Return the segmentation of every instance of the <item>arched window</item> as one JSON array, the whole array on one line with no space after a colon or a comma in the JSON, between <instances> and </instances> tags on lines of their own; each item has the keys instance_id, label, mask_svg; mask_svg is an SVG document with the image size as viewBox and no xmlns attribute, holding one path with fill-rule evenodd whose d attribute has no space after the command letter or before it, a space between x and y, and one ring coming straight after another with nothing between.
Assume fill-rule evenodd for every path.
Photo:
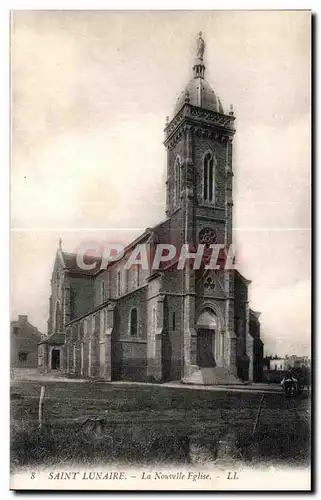
<instances>
[{"instance_id":1,"label":"arched window","mask_svg":"<svg viewBox=\"0 0 321 500\"><path fill-rule=\"evenodd\" d=\"M175 161L174 167L175 183L175 203L177 204L179 203L181 188L181 161L179 157L177 157Z\"/></svg>"},{"instance_id":2,"label":"arched window","mask_svg":"<svg viewBox=\"0 0 321 500\"><path fill-rule=\"evenodd\" d=\"M209 153L207 153L204 159L203 168L203 197L204 201L214 202L214 163L213 156Z\"/></svg>"},{"instance_id":3,"label":"arched window","mask_svg":"<svg viewBox=\"0 0 321 500\"><path fill-rule=\"evenodd\" d=\"M135 308L133 308L130 313L130 335L133 336L137 336L138 330L138 316L137 309Z\"/></svg>"}]
</instances>

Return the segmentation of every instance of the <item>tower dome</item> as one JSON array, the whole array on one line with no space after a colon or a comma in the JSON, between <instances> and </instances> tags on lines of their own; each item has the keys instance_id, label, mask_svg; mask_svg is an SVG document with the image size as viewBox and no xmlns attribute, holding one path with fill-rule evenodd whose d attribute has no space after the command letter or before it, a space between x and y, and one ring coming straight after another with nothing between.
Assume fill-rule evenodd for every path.
<instances>
[{"instance_id":1,"label":"tower dome","mask_svg":"<svg viewBox=\"0 0 321 500\"><path fill-rule=\"evenodd\" d=\"M204 79L205 67L203 61L203 57L205 49L205 44L200 31L197 43L197 51L195 63L193 69L194 76L188 83L184 91L180 94L175 107L175 114L179 111L184 104L188 102L192 105L200 107L209 110L224 113L224 110L221 102L219 98L211 87L208 81Z\"/></svg>"}]
</instances>

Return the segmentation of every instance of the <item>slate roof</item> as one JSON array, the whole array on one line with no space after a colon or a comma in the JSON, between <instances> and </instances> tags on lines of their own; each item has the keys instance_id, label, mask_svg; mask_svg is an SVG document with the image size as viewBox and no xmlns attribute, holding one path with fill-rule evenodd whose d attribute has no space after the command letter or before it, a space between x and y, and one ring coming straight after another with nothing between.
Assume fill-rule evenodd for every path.
<instances>
[{"instance_id":1,"label":"slate roof","mask_svg":"<svg viewBox=\"0 0 321 500\"><path fill-rule=\"evenodd\" d=\"M38 345L43 344L48 344L53 345L53 344L57 345L61 345L65 343L65 334L61 332L55 332L55 333L41 340L38 344Z\"/></svg>"},{"instance_id":2,"label":"slate roof","mask_svg":"<svg viewBox=\"0 0 321 500\"><path fill-rule=\"evenodd\" d=\"M217 112L224 114L224 110L221 102L219 98L215 93L208 81L201 77L195 77L189 81L184 91L180 95L177 101L175 108L175 113L176 115L185 103L186 95L188 95L189 99L189 103L195 106L201 107L204 109Z\"/></svg>"},{"instance_id":3,"label":"slate roof","mask_svg":"<svg viewBox=\"0 0 321 500\"><path fill-rule=\"evenodd\" d=\"M100 267L102 258L100 257L89 256L85 255L84 258L84 263L88 265L96 263L97 265L92 269L83 269L78 265L77 258L77 254L72 253L62 252L62 254L66 269L71 272L79 273L88 275L92 275L96 274Z\"/></svg>"}]
</instances>

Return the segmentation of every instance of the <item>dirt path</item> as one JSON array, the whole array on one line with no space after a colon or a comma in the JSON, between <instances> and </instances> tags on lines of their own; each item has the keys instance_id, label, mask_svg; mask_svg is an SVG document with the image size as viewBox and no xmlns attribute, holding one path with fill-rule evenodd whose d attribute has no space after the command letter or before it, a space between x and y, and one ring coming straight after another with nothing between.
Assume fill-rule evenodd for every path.
<instances>
[{"instance_id":1,"label":"dirt path","mask_svg":"<svg viewBox=\"0 0 321 500\"><path fill-rule=\"evenodd\" d=\"M88 383L101 383L116 386L140 386L144 387L148 386L165 387L176 389L185 389L207 391L219 391L265 393L278 393L282 392L281 387L277 384L251 383L253 384L223 385L209 386L199 385L183 384L179 381L160 383L153 383L121 381L108 382L66 377L62 373L52 374L46 374L40 373L36 370L19 369L15 369L12 379L17 381L22 380L28 381L51 382Z\"/></svg>"}]
</instances>

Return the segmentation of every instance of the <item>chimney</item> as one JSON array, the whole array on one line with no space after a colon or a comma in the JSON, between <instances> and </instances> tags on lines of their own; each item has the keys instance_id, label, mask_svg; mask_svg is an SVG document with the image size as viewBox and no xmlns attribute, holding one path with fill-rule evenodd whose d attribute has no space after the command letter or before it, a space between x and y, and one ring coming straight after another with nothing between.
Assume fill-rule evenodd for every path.
<instances>
[{"instance_id":1,"label":"chimney","mask_svg":"<svg viewBox=\"0 0 321 500\"><path fill-rule=\"evenodd\" d=\"M26 315L19 315L18 318L18 322L21 323L27 323L28 321L28 316Z\"/></svg>"}]
</instances>

